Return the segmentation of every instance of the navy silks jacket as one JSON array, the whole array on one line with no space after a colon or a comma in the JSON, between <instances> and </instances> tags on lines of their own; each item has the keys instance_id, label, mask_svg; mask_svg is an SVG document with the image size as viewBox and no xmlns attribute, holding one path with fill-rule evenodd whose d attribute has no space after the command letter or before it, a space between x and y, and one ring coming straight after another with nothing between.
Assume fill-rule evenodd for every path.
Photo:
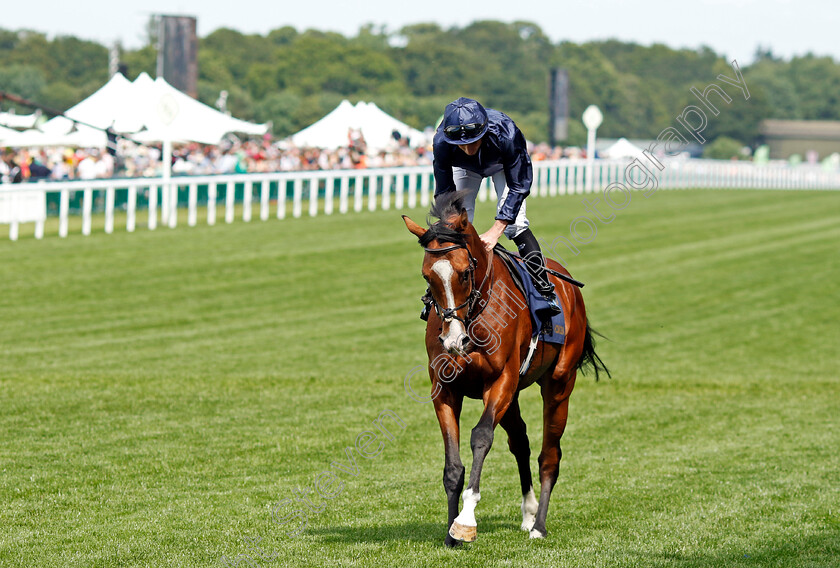
<instances>
[{"instance_id":1,"label":"navy silks jacket","mask_svg":"<svg viewBox=\"0 0 840 568\"><path fill-rule=\"evenodd\" d=\"M475 156L468 156L455 145L446 141L442 129L437 130L433 141L435 189L434 196L456 190L452 173L452 167L459 167L479 174L486 177L504 169L508 194L495 219L513 223L525 198L529 195L533 176L531 160L527 151L525 138L512 119L502 112L487 108L487 112L489 125L478 152Z\"/></svg>"}]
</instances>

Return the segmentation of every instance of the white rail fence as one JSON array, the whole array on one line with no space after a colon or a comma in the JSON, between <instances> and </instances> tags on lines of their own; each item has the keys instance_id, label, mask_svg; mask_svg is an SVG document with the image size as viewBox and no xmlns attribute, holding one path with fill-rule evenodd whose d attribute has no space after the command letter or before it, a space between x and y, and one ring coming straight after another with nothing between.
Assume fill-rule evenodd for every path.
<instances>
[{"instance_id":1,"label":"white rail fence","mask_svg":"<svg viewBox=\"0 0 840 568\"><path fill-rule=\"evenodd\" d=\"M125 230L132 233L137 227L138 211L145 211L147 228L154 231L159 225L174 228L178 223L178 209L186 206L188 226L195 226L199 221L199 207L205 209L204 222L211 226L217 222L217 208L223 208L225 223L234 223L238 203L242 221L251 222L255 212L260 219L308 216L326 214L395 209L428 207L434 186L432 166L379 169L290 172L173 178L167 186L161 178L147 178L36 183L0 186L0 223L9 224L9 239L17 241L22 223L35 223L34 236L43 239L48 216L58 216L58 237L68 236L70 215L81 215L81 235L91 234L93 214L104 214L104 232L114 232L116 212L125 212ZM840 189L840 172L805 166L791 167L774 165L756 166L749 162L699 160L679 161L665 161L661 173L649 162L640 162L656 179L659 189L720 188L793 189ZM585 159L535 162L532 195L540 197L598 192L614 182L624 183L630 190L644 185L646 172L640 167L630 168L636 162L597 160L589 177ZM486 201L491 194L489 179L479 192L479 201Z\"/></svg>"}]
</instances>

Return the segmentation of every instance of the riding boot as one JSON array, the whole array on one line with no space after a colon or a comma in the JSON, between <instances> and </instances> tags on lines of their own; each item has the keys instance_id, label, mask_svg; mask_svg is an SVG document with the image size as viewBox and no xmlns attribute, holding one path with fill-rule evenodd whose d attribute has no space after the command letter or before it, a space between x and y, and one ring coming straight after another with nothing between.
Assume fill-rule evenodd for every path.
<instances>
[{"instance_id":1,"label":"riding boot","mask_svg":"<svg viewBox=\"0 0 840 568\"><path fill-rule=\"evenodd\" d=\"M420 319L424 321L428 321L429 316L431 309L432 299L430 289L427 289L423 297L420 298L424 305L423 309L420 315Z\"/></svg>"},{"instance_id":2,"label":"riding boot","mask_svg":"<svg viewBox=\"0 0 840 568\"><path fill-rule=\"evenodd\" d=\"M516 245L523 260L526 268L533 281L538 292L545 298L549 305L549 309L553 315L562 313L562 309L558 303L553 284L549 281L546 271L545 259L541 252L540 245L530 229L526 229L522 232L512 239Z\"/></svg>"}]
</instances>

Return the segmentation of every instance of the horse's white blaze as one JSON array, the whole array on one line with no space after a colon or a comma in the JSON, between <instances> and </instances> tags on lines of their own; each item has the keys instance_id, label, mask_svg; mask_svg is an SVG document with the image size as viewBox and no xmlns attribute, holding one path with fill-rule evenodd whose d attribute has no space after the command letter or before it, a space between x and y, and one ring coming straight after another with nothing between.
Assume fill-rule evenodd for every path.
<instances>
[{"instance_id":1,"label":"horse's white blaze","mask_svg":"<svg viewBox=\"0 0 840 568\"><path fill-rule=\"evenodd\" d=\"M449 260L442 259L434 263L431 268L441 279L443 283L446 305L447 309L454 309L456 305L452 288L452 278L454 274L454 270ZM443 345L446 350L460 347L460 337L466 334L462 323L458 320L451 320L449 327L448 332L443 341Z\"/></svg>"},{"instance_id":2,"label":"horse's white blaze","mask_svg":"<svg viewBox=\"0 0 840 568\"><path fill-rule=\"evenodd\" d=\"M463 506L461 511L454 521L464 526L477 526L474 512L477 504L480 500L480 493L475 493L470 489L466 489L462 495L463 502Z\"/></svg>"},{"instance_id":3,"label":"horse's white blaze","mask_svg":"<svg viewBox=\"0 0 840 568\"><path fill-rule=\"evenodd\" d=\"M526 495L523 496L521 507L523 518L521 529L525 531L530 531L533 527L535 523L536 513L538 509L538 504L532 486Z\"/></svg>"}]
</instances>

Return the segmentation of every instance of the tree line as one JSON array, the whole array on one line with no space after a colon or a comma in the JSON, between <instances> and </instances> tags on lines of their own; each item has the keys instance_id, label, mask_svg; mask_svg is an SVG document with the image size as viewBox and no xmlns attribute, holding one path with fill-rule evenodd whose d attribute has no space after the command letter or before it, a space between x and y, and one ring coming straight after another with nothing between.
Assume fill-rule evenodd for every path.
<instances>
[{"instance_id":1,"label":"tree line","mask_svg":"<svg viewBox=\"0 0 840 568\"><path fill-rule=\"evenodd\" d=\"M528 139L538 142L548 139L548 84L550 68L568 69L570 120L568 145L583 145L586 134L579 118L586 105L597 104L606 116L598 134L605 137L654 138L686 105L697 103L688 90L693 85L701 90L720 73L732 73L728 60L710 48L674 49L661 44L647 46L614 40L581 43L551 41L535 22L478 21L463 27L444 28L430 23L413 24L391 34L381 27L363 26L353 38L337 33L281 27L261 36L223 28L199 39L199 100L213 106L222 90L228 91L227 108L238 118L273 123L274 134L282 137L309 125L345 99L373 101L389 113L418 128L435 124L447 103L459 96L470 96L513 117ZM784 60L759 47L753 62L739 62L751 94L749 104L728 106L704 134L709 140L725 136L749 145L757 142L759 122L765 118L840 120L840 64L832 58L809 54ZM31 30L0 30L0 88L54 108L67 109L96 90L108 79L108 47L67 35L53 38ZM157 52L151 32L146 47L123 51L121 59L131 80L144 71L154 76Z\"/></svg>"}]
</instances>

